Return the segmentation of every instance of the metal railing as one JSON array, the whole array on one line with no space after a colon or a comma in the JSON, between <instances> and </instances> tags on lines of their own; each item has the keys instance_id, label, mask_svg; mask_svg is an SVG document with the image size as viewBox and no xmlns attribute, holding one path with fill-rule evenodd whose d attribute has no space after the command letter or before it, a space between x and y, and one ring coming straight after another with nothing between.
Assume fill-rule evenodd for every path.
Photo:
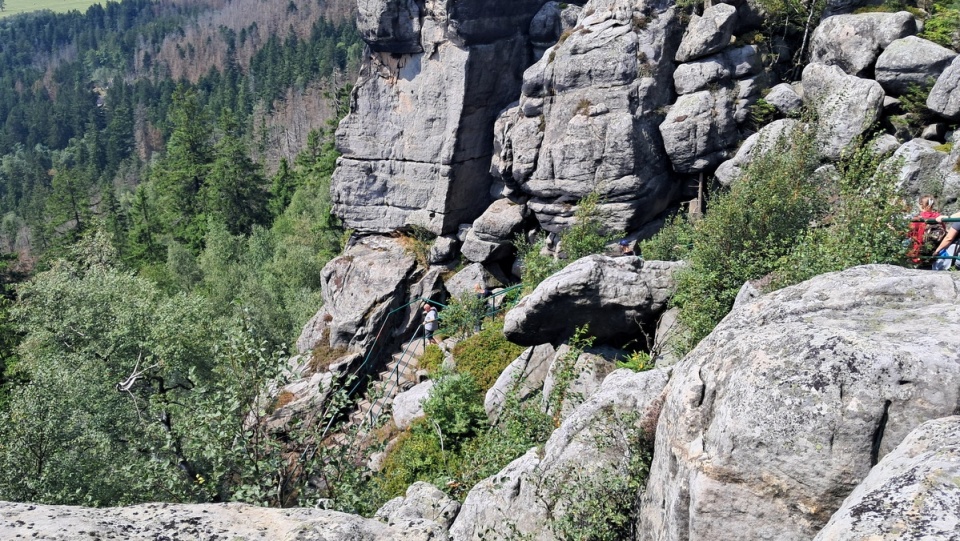
<instances>
[{"instance_id":1,"label":"metal railing","mask_svg":"<svg viewBox=\"0 0 960 541\"><path fill-rule=\"evenodd\" d=\"M939 219L935 218L927 219L913 219L909 221L912 223L921 223L931 225L941 223L955 223L960 222L960 218L946 217L939 217ZM928 260L935 260L946 259L955 261L960 260L960 255L956 256L945 256L931 255L929 256L916 256L917 259ZM953 242L956 242L960 241L960 237Z\"/></svg>"}]
</instances>

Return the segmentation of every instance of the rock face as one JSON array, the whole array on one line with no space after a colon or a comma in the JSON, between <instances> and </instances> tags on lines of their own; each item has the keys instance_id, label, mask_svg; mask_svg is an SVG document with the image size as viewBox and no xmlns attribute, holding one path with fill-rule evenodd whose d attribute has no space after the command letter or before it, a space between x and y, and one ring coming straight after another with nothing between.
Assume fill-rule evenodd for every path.
<instances>
[{"instance_id":1,"label":"rock face","mask_svg":"<svg viewBox=\"0 0 960 541\"><path fill-rule=\"evenodd\" d=\"M828 274L770 294L736 308L674 369L658 425L654 456L637 530L642 540L750 539L804 540L813 538L875 464L924 421L954 414L960 397L960 342L957 337L960 308L960 279L953 273L934 273L877 265Z\"/></svg>"},{"instance_id":2,"label":"rock face","mask_svg":"<svg viewBox=\"0 0 960 541\"><path fill-rule=\"evenodd\" d=\"M673 165L673 169L680 173L695 173L704 171L727 159L729 149L735 145L739 134L734 116L734 102L736 98L727 88L714 91L707 90L680 96L659 128L663 138L663 143Z\"/></svg>"},{"instance_id":3,"label":"rock face","mask_svg":"<svg viewBox=\"0 0 960 541\"><path fill-rule=\"evenodd\" d=\"M470 261L484 263L502 258L510 253L513 245L514 236L521 231L527 212L525 206L515 204L506 199L499 199L492 204L473 224L466 237L462 250L463 255Z\"/></svg>"},{"instance_id":4,"label":"rock face","mask_svg":"<svg viewBox=\"0 0 960 541\"><path fill-rule=\"evenodd\" d=\"M960 477L960 417L955 416L926 422L909 434L903 442L880 462L846 500L814 541L831 541L871 539L897 539L905 541L917 541L925 539L954 539L960 531L960 493L957 489L957 481Z\"/></svg>"},{"instance_id":5,"label":"rock face","mask_svg":"<svg viewBox=\"0 0 960 541\"><path fill-rule=\"evenodd\" d=\"M415 268L414 258L406 253L396 240L383 237L371 236L363 239L326 265L322 272L322 289L323 307L307 324L297 342L298 351L305 352L311 350L322 340L327 340L330 348L342 348L346 351L362 351L371 343L388 312L399 305L406 296L407 283Z\"/></svg>"},{"instance_id":6,"label":"rock face","mask_svg":"<svg viewBox=\"0 0 960 541\"><path fill-rule=\"evenodd\" d=\"M702 16L693 15L684 33L683 38L675 57L677 62L685 62L706 56L721 50L730 44L733 30L737 20L737 11L735 7L729 4L717 4L704 10Z\"/></svg>"},{"instance_id":7,"label":"rock face","mask_svg":"<svg viewBox=\"0 0 960 541\"><path fill-rule=\"evenodd\" d=\"M401 430L405 430L411 426L412 422L416 419L424 416L423 407L423 403L429 396L431 390L435 383L433 380L428 380L415 386L407 391L400 393L394 397L391 407L394 424Z\"/></svg>"},{"instance_id":8,"label":"rock face","mask_svg":"<svg viewBox=\"0 0 960 541\"><path fill-rule=\"evenodd\" d=\"M555 430L544 447L541 459L535 448L513 462L498 474L481 482L470 491L450 531L452 541L480 540L511 540L519 539L552 540L559 539L552 530L557 518L584 496L589 496L589 490L584 485L588 476L605 474L613 478L625 475L631 458L638 450L624 437L625 427L652 427L658 408L658 398L667 380L667 372L659 370L636 373L626 370L613 371L604 381L600 390L581 406Z\"/></svg>"},{"instance_id":9,"label":"rock face","mask_svg":"<svg viewBox=\"0 0 960 541\"><path fill-rule=\"evenodd\" d=\"M484 406L488 416L492 421L497 419L509 394L513 392L517 399L523 401L541 389L557 352L551 344L544 344L528 348L503 370L495 383L487 392L485 396Z\"/></svg>"},{"instance_id":10,"label":"rock face","mask_svg":"<svg viewBox=\"0 0 960 541\"><path fill-rule=\"evenodd\" d=\"M927 87L930 81L936 80L944 70L957 56L955 52L927 40L912 35L890 43L877 60L875 71L875 78L885 90L894 95L901 95L906 93L912 85Z\"/></svg>"},{"instance_id":11,"label":"rock face","mask_svg":"<svg viewBox=\"0 0 960 541\"><path fill-rule=\"evenodd\" d=\"M474 220L489 204L492 179L488 173L493 123L499 111L517 97L523 70L532 62L532 51L525 33L542 0L515 0L490 3L447 1L430 2L425 10L411 0L369 0L360 3L360 30L373 52L365 61L353 93L350 113L339 125L336 144L342 154L332 181L334 212L343 219L346 226L364 232L387 232L417 224L437 234L454 232L459 224Z\"/></svg>"},{"instance_id":12,"label":"rock face","mask_svg":"<svg viewBox=\"0 0 960 541\"><path fill-rule=\"evenodd\" d=\"M56 540L97 539L121 539L129 541L154 541L160 539L228 539L232 541L259 541L266 538L282 541L322 540L327 541L384 541L400 539L422 541L444 537L458 505L434 487L413 485L406 496L378 513L384 522L333 511L307 508L289 509L264 508L241 504L206 504L202 505L148 504L116 508L92 508L33 505L22 503L0 503L0 539L30 538Z\"/></svg>"},{"instance_id":13,"label":"rock face","mask_svg":"<svg viewBox=\"0 0 960 541\"><path fill-rule=\"evenodd\" d=\"M747 138L738 150L734 157L720 164L715 171L715 176L722 185L729 185L742 173L742 168L748 164L755 154L765 152L775 148L778 143L787 142L782 139L790 136L791 132L798 127L799 121L791 119L782 119L769 124L756 133Z\"/></svg>"},{"instance_id":14,"label":"rock face","mask_svg":"<svg viewBox=\"0 0 960 541\"><path fill-rule=\"evenodd\" d=\"M590 323L589 334L604 342L638 336L642 324L653 322L665 308L674 286L673 275L682 264L674 262L644 261L632 256L612 258L607 256L593 255L574 262L561 271L545 280L532 292L506 314L503 333L514 343L531 346L546 343L559 343L573 334L576 328Z\"/></svg>"},{"instance_id":15,"label":"rock face","mask_svg":"<svg viewBox=\"0 0 960 541\"><path fill-rule=\"evenodd\" d=\"M956 57L943 72L931 90L926 103L927 107L938 114L951 120L960 120L960 57Z\"/></svg>"},{"instance_id":16,"label":"rock face","mask_svg":"<svg viewBox=\"0 0 960 541\"><path fill-rule=\"evenodd\" d=\"M632 229L650 220L669 205L677 188L668 173L668 164L660 143L658 110L670 103L673 56L679 39L678 20L672 2L653 0L632 3L608 0L587 3L574 30L566 33L542 58L525 72L519 103L499 116L494 129L493 173L505 182L508 193L529 198L528 205L543 228L554 232L572 223L576 202L591 192L598 192L601 202L599 210L610 229Z\"/></svg>"},{"instance_id":17,"label":"rock face","mask_svg":"<svg viewBox=\"0 0 960 541\"><path fill-rule=\"evenodd\" d=\"M826 18L817 26L812 35L810 47L810 62L837 66L849 75L866 76L883 49L895 40L918 33L916 21L910 13L904 11L896 13L874 13L839 15Z\"/></svg>"},{"instance_id":18,"label":"rock face","mask_svg":"<svg viewBox=\"0 0 960 541\"><path fill-rule=\"evenodd\" d=\"M838 67L812 63L805 67L802 74L803 96L805 104L815 109L818 120L817 140L822 152L827 158L838 159L844 148L869 129L879 117L883 104L884 92L878 82L844 74Z\"/></svg>"},{"instance_id":19,"label":"rock face","mask_svg":"<svg viewBox=\"0 0 960 541\"><path fill-rule=\"evenodd\" d=\"M574 409L598 391L606 377L616 368L615 362L623 357L624 351L608 347L590 348L571 359L571 347L565 344L557 349L543 384L543 394L542 401L543 411L556 419L566 419ZM551 404L552 395L560 389L560 384L565 384L561 395L557 395L557 404Z\"/></svg>"}]
</instances>

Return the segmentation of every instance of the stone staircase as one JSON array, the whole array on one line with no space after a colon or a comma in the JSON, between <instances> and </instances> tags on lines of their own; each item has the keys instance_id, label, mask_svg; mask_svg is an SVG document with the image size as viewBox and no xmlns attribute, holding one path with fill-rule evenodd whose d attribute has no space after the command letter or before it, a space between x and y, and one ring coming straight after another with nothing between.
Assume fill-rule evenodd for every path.
<instances>
[{"instance_id":1,"label":"stone staircase","mask_svg":"<svg viewBox=\"0 0 960 541\"><path fill-rule=\"evenodd\" d=\"M352 424L362 424L370 421L369 416L371 411L377 415L381 415L389 410L395 396L419 383L418 378L419 359L424 351L424 342L422 338L417 338L409 342L403 343L399 352L393 354L390 360L371 383L368 393L357 403L357 407L350 417Z\"/></svg>"}]
</instances>

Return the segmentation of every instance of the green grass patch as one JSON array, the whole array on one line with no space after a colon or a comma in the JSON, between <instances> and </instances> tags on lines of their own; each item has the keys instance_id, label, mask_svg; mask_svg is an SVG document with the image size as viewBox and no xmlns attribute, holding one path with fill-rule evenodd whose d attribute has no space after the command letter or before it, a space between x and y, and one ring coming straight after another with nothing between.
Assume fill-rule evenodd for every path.
<instances>
[{"instance_id":1,"label":"green grass patch","mask_svg":"<svg viewBox=\"0 0 960 541\"><path fill-rule=\"evenodd\" d=\"M478 333L462 341L455 346L452 352L456 363L457 371L467 373L473 376L483 393L490 389L506 366L520 355L525 348L507 341L503 333L503 318L499 317L485 321L482 330Z\"/></svg>"},{"instance_id":2,"label":"green grass patch","mask_svg":"<svg viewBox=\"0 0 960 541\"><path fill-rule=\"evenodd\" d=\"M4 10L0 13L0 17L7 17L24 13L45 10L61 13L69 12L74 10L84 12L91 6L95 4L104 4L104 1L94 0L6 0Z\"/></svg>"}]
</instances>

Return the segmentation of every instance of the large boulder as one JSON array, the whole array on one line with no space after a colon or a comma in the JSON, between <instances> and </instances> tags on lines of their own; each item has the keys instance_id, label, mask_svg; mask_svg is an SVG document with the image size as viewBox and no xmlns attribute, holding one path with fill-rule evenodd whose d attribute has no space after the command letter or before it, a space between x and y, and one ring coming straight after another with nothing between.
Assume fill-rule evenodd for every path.
<instances>
[{"instance_id":1,"label":"large boulder","mask_svg":"<svg viewBox=\"0 0 960 541\"><path fill-rule=\"evenodd\" d=\"M802 99L797 93L793 86L787 83L782 83L772 87L764 99L782 115L788 116L799 113L803 105Z\"/></svg>"},{"instance_id":2,"label":"large boulder","mask_svg":"<svg viewBox=\"0 0 960 541\"><path fill-rule=\"evenodd\" d=\"M536 448L511 463L499 473L477 484L469 493L450 531L452 541L530 539L540 541L561 539L554 530L561 517L590 498L605 502L610 494L600 495L604 489L611 490L614 480L630 481L631 464L643 450L637 439L651 438L659 408L658 399L668 378L667 372L659 370L636 373L626 370L616 370L605 379L599 391L573 412L551 436L540 453ZM611 484L600 486L605 478Z\"/></svg>"},{"instance_id":3,"label":"large boulder","mask_svg":"<svg viewBox=\"0 0 960 541\"><path fill-rule=\"evenodd\" d=\"M678 95L688 94L707 89L733 79L743 78L758 74L763 68L759 51L755 45L747 45L742 47L727 49L721 53L679 65L674 73L674 85Z\"/></svg>"},{"instance_id":4,"label":"large boulder","mask_svg":"<svg viewBox=\"0 0 960 541\"><path fill-rule=\"evenodd\" d=\"M890 43L877 60L875 68L875 78L889 94L900 95L907 93L913 84L919 87L929 87L935 81L957 56L955 52L930 41L914 36L909 36Z\"/></svg>"},{"instance_id":5,"label":"large boulder","mask_svg":"<svg viewBox=\"0 0 960 541\"><path fill-rule=\"evenodd\" d=\"M957 164L960 157L960 151L947 153L940 150L935 142L919 139L913 139L899 146L895 152L882 164L891 170L898 177L898 184L908 201L916 201L920 196L928 194L939 194L939 208L946 204L952 203L960 193L960 174L957 170Z\"/></svg>"},{"instance_id":6,"label":"large boulder","mask_svg":"<svg viewBox=\"0 0 960 541\"><path fill-rule=\"evenodd\" d=\"M812 62L806 66L802 73L803 98L806 105L816 111L818 121L817 138L821 153L831 159L838 159L846 147L858 137L866 132L878 119L882 110L884 95L883 89L877 82L845 74L840 68Z\"/></svg>"},{"instance_id":7,"label":"large boulder","mask_svg":"<svg viewBox=\"0 0 960 541\"><path fill-rule=\"evenodd\" d=\"M671 203L678 187L671 178L656 126L660 112L672 99L673 54L677 46L679 20L672 2L657 0L641 3L620 0L588 1L573 32L565 32L559 41L525 72L519 103L503 112L495 126L492 172L505 182L508 193L529 196L528 206L543 227L553 232L572 224L577 201L591 193L598 193L601 201L598 211L610 229L634 229L652 219Z\"/></svg>"},{"instance_id":8,"label":"large boulder","mask_svg":"<svg viewBox=\"0 0 960 541\"><path fill-rule=\"evenodd\" d=\"M430 392L435 384L434 380L428 380L417 385L406 391L399 393L393 398L392 407L392 415L395 426L401 430L406 430L411 426L414 420L424 417L423 402L429 398Z\"/></svg>"},{"instance_id":9,"label":"large boulder","mask_svg":"<svg viewBox=\"0 0 960 541\"><path fill-rule=\"evenodd\" d=\"M916 541L932 539L955 539L960 531L960 491L957 486L960 475L960 417L953 416L926 422L910 433L904 441L881 460L843 503L814 541L850 541L868 539L896 539L906 541Z\"/></svg>"},{"instance_id":10,"label":"large boulder","mask_svg":"<svg viewBox=\"0 0 960 541\"><path fill-rule=\"evenodd\" d=\"M895 13L874 13L839 15L826 18L817 26L812 35L810 45L810 62L837 66L850 75L863 76L868 75L881 51L895 40L917 34L917 24L912 14L904 11Z\"/></svg>"},{"instance_id":11,"label":"large boulder","mask_svg":"<svg viewBox=\"0 0 960 541\"><path fill-rule=\"evenodd\" d=\"M523 71L532 61L531 47L525 33L542 0L501 0L491 3L461 2L450 0L430 3L427 9L413 9L423 3L400 0L369 0L361 5L364 38L372 45L353 91L350 114L339 124L335 142L342 155L332 180L334 211L348 227L363 232L384 233L416 225L438 234L454 232L459 224L474 220L490 203L493 180L488 170L492 147L490 135L496 116L518 95Z\"/></svg>"},{"instance_id":12,"label":"large boulder","mask_svg":"<svg viewBox=\"0 0 960 541\"><path fill-rule=\"evenodd\" d=\"M515 235L521 231L527 212L526 206L515 204L507 199L499 199L492 204L473 224L467 235L461 251L468 260L475 262L484 263L500 259L509 254L512 248Z\"/></svg>"},{"instance_id":13,"label":"large boulder","mask_svg":"<svg viewBox=\"0 0 960 541\"><path fill-rule=\"evenodd\" d=\"M955 414L960 397L960 278L954 273L921 271L874 264L829 274L769 294L735 308L685 359L675 366L658 425L654 455L637 529L641 540L774 539L785 541L812 539L873 467L923 421Z\"/></svg>"},{"instance_id":14,"label":"large boulder","mask_svg":"<svg viewBox=\"0 0 960 541\"><path fill-rule=\"evenodd\" d=\"M719 3L705 9L702 16L693 15L685 31L680 45L675 56L676 62L686 62L712 54L725 48L730 44L733 31L737 21L737 9L729 4Z\"/></svg>"},{"instance_id":15,"label":"large boulder","mask_svg":"<svg viewBox=\"0 0 960 541\"><path fill-rule=\"evenodd\" d=\"M706 90L679 97L659 127L664 146L675 171L679 173L696 173L705 171L725 160L738 140L739 134L734 116L734 105L736 97L730 90L723 88L714 91Z\"/></svg>"},{"instance_id":16,"label":"large boulder","mask_svg":"<svg viewBox=\"0 0 960 541\"><path fill-rule=\"evenodd\" d=\"M929 93L926 103L928 108L941 116L951 120L960 120L960 57L956 57L940 76Z\"/></svg>"},{"instance_id":17,"label":"large boulder","mask_svg":"<svg viewBox=\"0 0 960 541\"><path fill-rule=\"evenodd\" d=\"M441 512L432 514L425 509L418 518L406 508L390 517L394 525L345 513L311 508L276 509L235 503L223 504L178 504L154 503L112 508L93 508L0 502L0 539L122 539L128 541L153 541L163 539L228 539L232 541L259 541L266 538L282 541L322 540L327 541L384 541L402 539L413 541L424 541L445 537L448 523Z\"/></svg>"},{"instance_id":18,"label":"large boulder","mask_svg":"<svg viewBox=\"0 0 960 541\"><path fill-rule=\"evenodd\" d=\"M616 361L623 359L624 351L606 346L586 349L582 351L575 350L566 343L557 349L543 384L542 409L556 419L566 419L574 409L598 391L608 374L616 369Z\"/></svg>"},{"instance_id":19,"label":"large boulder","mask_svg":"<svg viewBox=\"0 0 960 541\"><path fill-rule=\"evenodd\" d=\"M460 503L452 499L436 487L426 482L416 482L408 487L404 496L394 498L382 506L375 514L375 518L404 533L408 528L415 533L424 523L438 526L436 532L438 536L431 539L445 538L445 534L451 525L460 508Z\"/></svg>"},{"instance_id":20,"label":"large boulder","mask_svg":"<svg viewBox=\"0 0 960 541\"><path fill-rule=\"evenodd\" d=\"M729 185L740 176L743 167L747 165L757 154L769 151L780 145L788 144L790 136L800 125L799 121L792 119L781 119L773 122L765 126L758 132L747 138L740 147L734 157L720 164L715 171L715 177L722 185Z\"/></svg>"},{"instance_id":21,"label":"large boulder","mask_svg":"<svg viewBox=\"0 0 960 541\"><path fill-rule=\"evenodd\" d=\"M556 355L556 350L550 343L529 347L504 369L494 384L487 392L485 396L484 407L490 420L495 421L499 416L505 403L511 395L518 401L526 400L542 389L545 380Z\"/></svg>"},{"instance_id":22,"label":"large boulder","mask_svg":"<svg viewBox=\"0 0 960 541\"><path fill-rule=\"evenodd\" d=\"M593 255L576 261L544 281L507 313L504 325L504 334L514 343L530 346L546 343L560 344L578 328L590 323L589 334L602 343L613 341L624 341L641 336L641 326L651 325L665 308L674 287L673 275L683 264L678 262L643 261L635 257L612 257Z\"/></svg>"},{"instance_id":23,"label":"large boulder","mask_svg":"<svg viewBox=\"0 0 960 541\"><path fill-rule=\"evenodd\" d=\"M409 281L416 266L414 258L406 252L397 240L385 237L372 236L364 238L349 248L340 256L330 261L323 269L321 282L323 307L305 326L297 343L298 350L302 353L310 351L323 341L330 349L347 351L363 351L375 338L388 313L402 304Z\"/></svg>"}]
</instances>

